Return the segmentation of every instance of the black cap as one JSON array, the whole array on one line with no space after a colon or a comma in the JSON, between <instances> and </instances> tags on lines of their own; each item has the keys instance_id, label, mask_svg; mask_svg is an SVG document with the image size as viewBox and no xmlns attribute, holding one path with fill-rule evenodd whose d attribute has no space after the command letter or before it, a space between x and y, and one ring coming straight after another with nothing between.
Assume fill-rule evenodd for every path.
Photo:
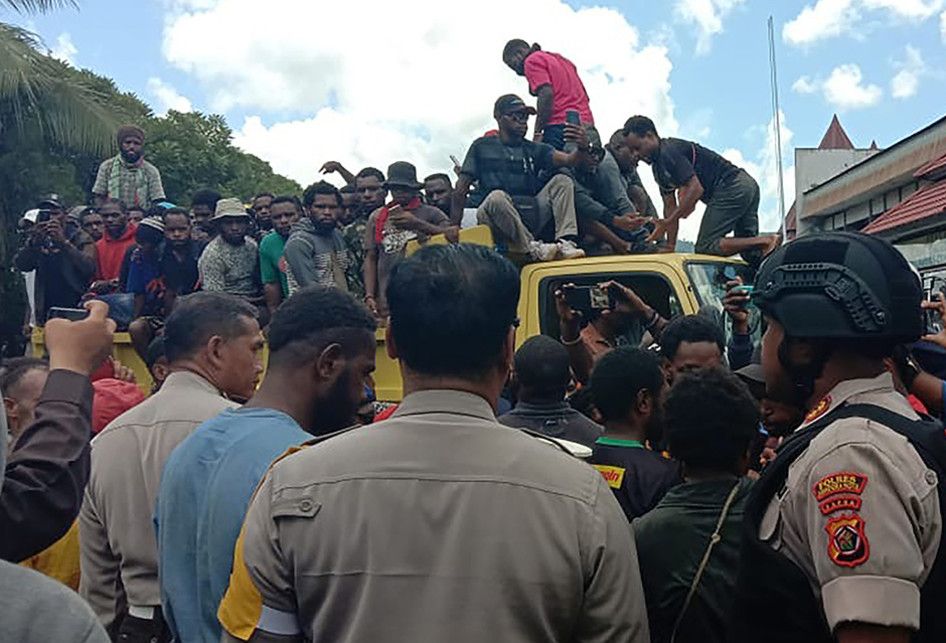
<instances>
[{"instance_id":1,"label":"black cap","mask_svg":"<svg viewBox=\"0 0 946 643\"><path fill-rule=\"evenodd\" d=\"M49 194L42 196L36 207L39 209L54 209L63 210L64 208L61 202L61 197L57 194Z\"/></svg>"},{"instance_id":2,"label":"black cap","mask_svg":"<svg viewBox=\"0 0 946 643\"><path fill-rule=\"evenodd\" d=\"M536 109L526 104L519 96L512 94L506 94L497 99L494 106L494 116L495 118L517 112L524 111L529 114L537 114Z\"/></svg>"}]
</instances>

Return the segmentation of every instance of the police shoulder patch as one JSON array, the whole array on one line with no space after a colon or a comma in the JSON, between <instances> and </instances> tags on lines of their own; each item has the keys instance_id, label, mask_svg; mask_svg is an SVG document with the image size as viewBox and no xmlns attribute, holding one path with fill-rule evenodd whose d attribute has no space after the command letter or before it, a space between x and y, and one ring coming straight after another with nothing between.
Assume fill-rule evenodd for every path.
<instances>
[{"instance_id":1,"label":"police shoulder patch","mask_svg":"<svg viewBox=\"0 0 946 643\"><path fill-rule=\"evenodd\" d=\"M828 535L827 551L829 559L837 565L844 567L852 568L863 564L869 559L870 551L869 544L865 531L865 522L859 514L849 513L833 518L826 524L825 529Z\"/></svg>"},{"instance_id":2,"label":"police shoulder patch","mask_svg":"<svg viewBox=\"0 0 946 643\"><path fill-rule=\"evenodd\" d=\"M625 472L625 468L603 465L592 465L597 469L609 486L614 489L619 489L622 485Z\"/></svg>"},{"instance_id":3,"label":"police shoulder patch","mask_svg":"<svg viewBox=\"0 0 946 643\"><path fill-rule=\"evenodd\" d=\"M813 486L812 491L817 501L821 502L830 497L840 495L861 495L869 480L865 473L843 471L830 474L817 481Z\"/></svg>"}]
</instances>

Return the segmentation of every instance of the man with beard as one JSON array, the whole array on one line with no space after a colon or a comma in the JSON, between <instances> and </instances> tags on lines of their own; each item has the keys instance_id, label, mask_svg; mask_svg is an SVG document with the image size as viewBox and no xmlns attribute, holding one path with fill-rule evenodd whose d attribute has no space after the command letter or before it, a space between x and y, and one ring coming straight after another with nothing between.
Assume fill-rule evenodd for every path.
<instances>
[{"instance_id":1,"label":"man with beard","mask_svg":"<svg viewBox=\"0 0 946 643\"><path fill-rule=\"evenodd\" d=\"M588 162L588 141L583 129L572 124L566 127L569 140L578 143L577 150L567 153L556 150L552 146L527 140L528 118L537 111L517 96L507 93L496 100L493 113L498 125L499 136L484 136L474 141L467 152L452 199L450 219L456 226L460 224L469 190L475 181L486 196L477 210L478 223L489 225L495 242L513 254L529 257L532 261L550 261L557 258L572 259L583 257L585 252L577 247L578 229L576 217L573 180L568 175L556 174L549 179L547 175L562 167L574 167Z\"/></svg>"},{"instance_id":2,"label":"man with beard","mask_svg":"<svg viewBox=\"0 0 946 643\"><path fill-rule=\"evenodd\" d=\"M595 367L591 377L592 399L604 422L604 432L596 441L589 461L602 475L614 494L629 521L652 510L668 490L681 482L679 466L648 447L662 439L663 423L662 405L666 381L658 358L654 353L643 349L626 347L613 350L602 358Z\"/></svg>"},{"instance_id":3,"label":"man with beard","mask_svg":"<svg viewBox=\"0 0 946 643\"><path fill-rule=\"evenodd\" d=\"M261 240L259 248L260 256L260 271L267 307L272 315L289 293L286 261L284 257L285 244L290 234L292 226L297 223L302 213L302 205L296 196L280 196L273 199L268 207L272 231Z\"/></svg>"},{"instance_id":4,"label":"man with beard","mask_svg":"<svg viewBox=\"0 0 946 643\"><path fill-rule=\"evenodd\" d=\"M437 173L429 176L424 179L424 190L427 203L439 209L446 214L449 215L451 211L452 197L452 192L453 186L450 178L447 174L441 173Z\"/></svg>"},{"instance_id":5,"label":"man with beard","mask_svg":"<svg viewBox=\"0 0 946 643\"><path fill-rule=\"evenodd\" d=\"M905 259L891 244L876 237L847 232L832 232L799 238L778 248L761 266L752 299L765 317L767 328L762 340L762 364L769 396L802 404L807 413L802 424L783 444L754 486L746 510L729 641L757 641L763 630L766 641L929 642L946 640L944 550L942 539L946 454L941 423L923 421L898 390L885 362L899 345L914 343L924 331L922 284ZM774 604L785 617L773 622L768 612Z\"/></svg>"},{"instance_id":6,"label":"man with beard","mask_svg":"<svg viewBox=\"0 0 946 643\"><path fill-rule=\"evenodd\" d=\"M249 216L239 199L233 198L219 200L212 222L219 228L219 235L210 242L204 250L198 262L203 291L222 292L240 296L256 306L263 304L259 274L258 246L255 241L248 237Z\"/></svg>"},{"instance_id":7,"label":"man with beard","mask_svg":"<svg viewBox=\"0 0 946 643\"><path fill-rule=\"evenodd\" d=\"M215 230L211 220L215 213L217 204L222 196L214 190L205 188L194 192L191 198L191 213L193 226L191 233L194 240L199 241L204 247L215 235Z\"/></svg>"},{"instance_id":8,"label":"man with beard","mask_svg":"<svg viewBox=\"0 0 946 643\"><path fill-rule=\"evenodd\" d=\"M154 203L166 199L159 169L144 159L143 150L145 137L142 129L134 125L126 125L119 128L117 135L119 154L101 163L92 192L96 205L101 205L107 199L118 199L127 206L138 206L146 210Z\"/></svg>"},{"instance_id":9,"label":"man with beard","mask_svg":"<svg viewBox=\"0 0 946 643\"><path fill-rule=\"evenodd\" d=\"M307 187L303 196L303 205L308 215L293 226L284 250L287 272L288 287L290 295L300 289L313 285L334 287L347 292L348 288L345 273L349 259L347 249L337 224L342 201L338 189L324 180Z\"/></svg>"},{"instance_id":10,"label":"man with beard","mask_svg":"<svg viewBox=\"0 0 946 643\"><path fill-rule=\"evenodd\" d=\"M375 362L375 322L365 307L338 289L316 286L296 291L273 316L268 333L270 353L265 380L244 407L226 411L203 424L174 451L163 471L156 511L163 612L175 640L210 643L220 641L221 629L216 612L229 582L235 544L252 494L272 461L283 452L315 436L321 436L354 424L354 416ZM273 208L275 222L278 198Z\"/></svg>"}]
</instances>

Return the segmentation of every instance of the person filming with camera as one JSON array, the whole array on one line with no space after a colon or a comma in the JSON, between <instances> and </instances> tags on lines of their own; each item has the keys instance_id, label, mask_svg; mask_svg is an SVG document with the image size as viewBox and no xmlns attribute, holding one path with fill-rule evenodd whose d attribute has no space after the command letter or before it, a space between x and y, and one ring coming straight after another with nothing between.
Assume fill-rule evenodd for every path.
<instances>
[{"instance_id":1,"label":"person filming with camera","mask_svg":"<svg viewBox=\"0 0 946 643\"><path fill-rule=\"evenodd\" d=\"M36 270L35 291L36 313L37 323L43 324L51 307L75 308L96 272L97 260L96 248L90 236L66 216L66 210L55 194L43 198L38 204L35 223L30 228L24 245L14 257L14 264L18 270L25 272Z\"/></svg>"}]
</instances>

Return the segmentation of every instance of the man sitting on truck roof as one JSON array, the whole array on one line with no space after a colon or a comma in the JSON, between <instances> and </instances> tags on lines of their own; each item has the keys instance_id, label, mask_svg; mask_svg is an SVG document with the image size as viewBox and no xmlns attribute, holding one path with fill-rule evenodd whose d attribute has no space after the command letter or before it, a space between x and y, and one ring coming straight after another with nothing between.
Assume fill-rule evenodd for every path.
<instances>
[{"instance_id":1,"label":"man sitting on truck roof","mask_svg":"<svg viewBox=\"0 0 946 643\"><path fill-rule=\"evenodd\" d=\"M494 105L494 113L499 129L499 135L482 137L473 142L464 161L452 201L451 221L457 226L461 221L464 206L471 186L475 180L486 197L477 210L477 221L490 227L496 243L512 253L526 255L537 261L547 261L559 258L571 259L585 256L577 246L578 232L575 209L574 183L570 177L558 173L545 183L545 175L561 167L572 167L587 162L587 137L582 127L566 125L566 136L579 143L579 150L568 153L555 150L552 146L527 140L528 120L536 111L517 96L508 94L499 98ZM539 241L544 236L555 243ZM543 235L552 226L555 232Z\"/></svg>"}]
</instances>

